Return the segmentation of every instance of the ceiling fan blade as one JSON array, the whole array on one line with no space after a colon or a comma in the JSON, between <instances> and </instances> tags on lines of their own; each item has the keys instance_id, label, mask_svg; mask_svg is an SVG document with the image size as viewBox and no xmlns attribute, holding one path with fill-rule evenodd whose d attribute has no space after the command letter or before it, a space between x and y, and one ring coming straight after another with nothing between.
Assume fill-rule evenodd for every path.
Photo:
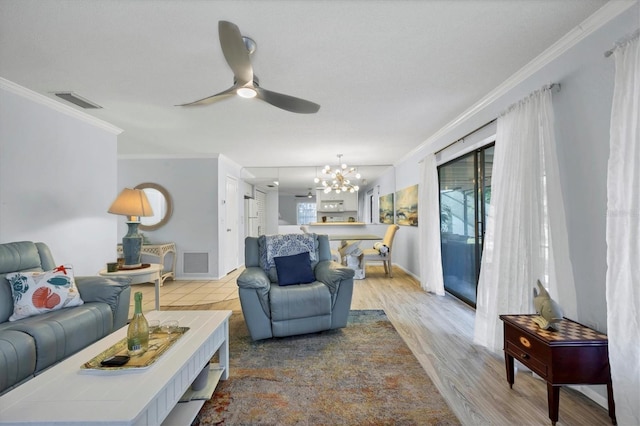
<instances>
[{"instance_id":1,"label":"ceiling fan blade","mask_svg":"<svg viewBox=\"0 0 640 426\"><path fill-rule=\"evenodd\" d=\"M225 59L232 70L236 79L238 85L241 86L253 81L253 72L248 51L242 38L239 28L233 23L226 21L219 21L219 37L221 46Z\"/></svg>"},{"instance_id":2,"label":"ceiling fan blade","mask_svg":"<svg viewBox=\"0 0 640 426\"><path fill-rule=\"evenodd\" d=\"M272 105L285 110L296 113L308 114L315 113L320 109L320 105L312 102L291 96L274 92L258 87L254 87L257 93L258 98Z\"/></svg>"},{"instance_id":3,"label":"ceiling fan blade","mask_svg":"<svg viewBox=\"0 0 640 426\"><path fill-rule=\"evenodd\" d=\"M230 88L222 92L216 94L193 102L183 104L175 105L178 106L197 106L206 105L225 99L230 96L236 95L237 86L235 85Z\"/></svg>"}]
</instances>

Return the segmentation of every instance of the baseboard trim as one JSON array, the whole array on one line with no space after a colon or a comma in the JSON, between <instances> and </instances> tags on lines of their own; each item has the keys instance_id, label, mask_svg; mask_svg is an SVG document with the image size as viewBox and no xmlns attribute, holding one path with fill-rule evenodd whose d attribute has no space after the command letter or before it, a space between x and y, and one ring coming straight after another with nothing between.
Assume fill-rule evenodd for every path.
<instances>
[{"instance_id":1,"label":"baseboard trim","mask_svg":"<svg viewBox=\"0 0 640 426\"><path fill-rule=\"evenodd\" d=\"M600 394L594 390L592 386L584 385L569 385L567 386L583 394L590 399L602 407L608 410L608 399ZM600 386L607 386L605 385L597 385Z\"/></svg>"}]
</instances>

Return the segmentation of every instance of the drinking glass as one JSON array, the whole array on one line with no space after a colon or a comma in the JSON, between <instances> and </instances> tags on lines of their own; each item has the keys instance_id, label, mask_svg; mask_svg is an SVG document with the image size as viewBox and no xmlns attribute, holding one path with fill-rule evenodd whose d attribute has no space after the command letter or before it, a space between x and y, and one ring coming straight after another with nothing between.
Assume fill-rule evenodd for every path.
<instances>
[{"instance_id":1,"label":"drinking glass","mask_svg":"<svg viewBox=\"0 0 640 426\"><path fill-rule=\"evenodd\" d=\"M160 326L161 331L169 335L176 333L178 330L178 326L179 324L177 320L168 320L161 323Z\"/></svg>"}]
</instances>

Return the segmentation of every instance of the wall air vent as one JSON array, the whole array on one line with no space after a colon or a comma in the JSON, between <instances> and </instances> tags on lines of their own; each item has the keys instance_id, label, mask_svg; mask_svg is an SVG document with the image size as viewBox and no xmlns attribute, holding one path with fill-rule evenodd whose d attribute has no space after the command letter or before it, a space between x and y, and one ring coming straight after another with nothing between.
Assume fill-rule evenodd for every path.
<instances>
[{"instance_id":1,"label":"wall air vent","mask_svg":"<svg viewBox=\"0 0 640 426\"><path fill-rule=\"evenodd\" d=\"M101 109L102 107L72 92L54 92L55 95L61 98L82 108L87 109Z\"/></svg>"},{"instance_id":2,"label":"wall air vent","mask_svg":"<svg viewBox=\"0 0 640 426\"><path fill-rule=\"evenodd\" d=\"M198 273L205 274L209 272L209 254L206 252L183 252L183 272L186 274L196 274Z\"/></svg>"}]
</instances>

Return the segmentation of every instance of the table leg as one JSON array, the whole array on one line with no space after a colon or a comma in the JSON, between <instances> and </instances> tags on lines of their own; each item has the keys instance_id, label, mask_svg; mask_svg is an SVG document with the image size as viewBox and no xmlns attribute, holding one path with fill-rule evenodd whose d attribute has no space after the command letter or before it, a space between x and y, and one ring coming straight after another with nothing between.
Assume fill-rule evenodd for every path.
<instances>
[{"instance_id":1,"label":"table leg","mask_svg":"<svg viewBox=\"0 0 640 426\"><path fill-rule=\"evenodd\" d=\"M609 415L612 421L612 425L617 425L617 421L615 413L615 404L614 400L612 384L611 379L607 384L608 403L608 407Z\"/></svg>"},{"instance_id":2,"label":"table leg","mask_svg":"<svg viewBox=\"0 0 640 426\"><path fill-rule=\"evenodd\" d=\"M551 419L552 425L555 425L558 420L559 416L559 398L560 386L555 386L550 383L547 383L548 397L548 402L549 418Z\"/></svg>"},{"instance_id":3,"label":"table leg","mask_svg":"<svg viewBox=\"0 0 640 426\"><path fill-rule=\"evenodd\" d=\"M514 359L512 356L505 352L505 361L507 380L510 386L510 388L512 388L514 383Z\"/></svg>"},{"instance_id":4,"label":"table leg","mask_svg":"<svg viewBox=\"0 0 640 426\"><path fill-rule=\"evenodd\" d=\"M221 376L221 380L227 380L229 376L229 318L224 323L224 341L219 349L219 361L220 365L224 368L224 370Z\"/></svg>"},{"instance_id":5,"label":"table leg","mask_svg":"<svg viewBox=\"0 0 640 426\"><path fill-rule=\"evenodd\" d=\"M161 279L160 274L158 274L155 279L155 308L158 312L160 309L160 291Z\"/></svg>"}]
</instances>

